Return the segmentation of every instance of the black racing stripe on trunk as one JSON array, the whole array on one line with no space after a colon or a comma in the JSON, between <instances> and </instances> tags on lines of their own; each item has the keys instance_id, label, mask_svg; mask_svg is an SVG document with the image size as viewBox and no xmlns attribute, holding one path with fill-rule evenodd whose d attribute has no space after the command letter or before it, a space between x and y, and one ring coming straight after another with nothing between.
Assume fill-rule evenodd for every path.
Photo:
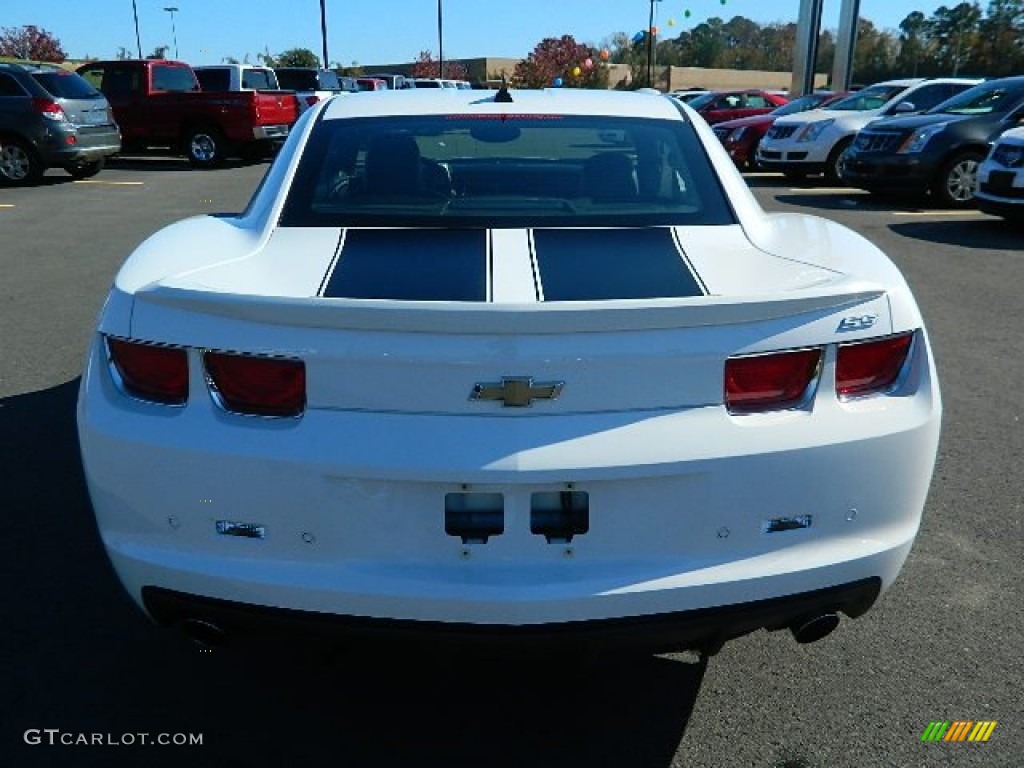
<instances>
[{"instance_id":1,"label":"black racing stripe on trunk","mask_svg":"<svg viewBox=\"0 0 1024 768\"><path fill-rule=\"evenodd\" d=\"M544 301L574 301L687 297L704 295L702 288L682 255L670 228L577 230L563 229L535 230L533 234Z\"/></svg>"},{"instance_id":2,"label":"black racing stripe on trunk","mask_svg":"<svg viewBox=\"0 0 1024 768\"><path fill-rule=\"evenodd\" d=\"M327 280L323 296L333 298L380 299L415 301L452 301L485 302L487 297L487 231L483 229L349 229L339 257Z\"/></svg>"}]
</instances>

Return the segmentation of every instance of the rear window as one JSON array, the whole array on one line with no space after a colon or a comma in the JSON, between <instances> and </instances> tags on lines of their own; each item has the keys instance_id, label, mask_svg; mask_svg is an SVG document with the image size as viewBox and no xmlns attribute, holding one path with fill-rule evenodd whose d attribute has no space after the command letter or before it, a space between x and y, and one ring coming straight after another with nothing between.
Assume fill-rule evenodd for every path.
<instances>
[{"instance_id":1,"label":"rear window","mask_svg":"<svg viewBox=\"0 0 1024 768\"><path fill-rule=\"evenodd\" d=\"M289 90L319 90L315 71L311 70L277 70L276 75L281 88Z\"/></svg>"},{"instance_id":2,"label":"rear window","mask_svg":"<svg viewBox=\"0 0 1024 768\"><path fill-rule=\"evenodd\" d=\"M213 92L221 92L230 90L230 72L225 69L213 69L209 70L195 70L196 76L200 83L202 90Z\"/></svg>"},{"instance_id":3,"label":"rear window","mask_svg":"<svg viewBox=\"0 0 1024 768\"><path fill-rule=\"evenodd\" d=\"M242 86L244 89L263 90L275 90L278 86L276 79L270 70L262 69L242 70Z\"/></svg>"},{"instance_id":4,"label":"rear window","mask_svg":"<svg viewBox=\"0 0 1024 768\"><path fill-rule=\"evenodd\" d=\"M191 68L171 66L155 66L152 70L152 88L155 90L173 92L186 92L198 90L198 86Z\"/></svg>"},{"instance_id":5,"label":"rear window","mask_svg":"<svg viewBox=\"0 0 1024 768\"><path fill-rule=\"evenodd\" d=\"M55 97L67 99L96 99L101 97L100 93L88 82L77 74L70 72L47 72L45 73L33 73L34 79Z\"/></svg>"},{"instance_id":6,"label":"rear window","mask_svg":"<svg viewBox=\"0 0 1024 768\"><path fill-rule=\"evenodd\" d=\"M542 115L441 115L326 120L317 125L307 144L282 214L282 226L439 226L443 227L626 226L734 223L734 217L708 159L691 125L683 121L609 117Z\"/></svg>"},{"instance_id":7,"label":"rear window","mask_svg":"<svg viewBox=\"0 0 1024 768\"><path fill-rule=\"evenodd\" d=\"M330 71L321 71L318 76L321 89L326 90L339 91L343 89L337 75Z\"/></svg>"}]
</instances>

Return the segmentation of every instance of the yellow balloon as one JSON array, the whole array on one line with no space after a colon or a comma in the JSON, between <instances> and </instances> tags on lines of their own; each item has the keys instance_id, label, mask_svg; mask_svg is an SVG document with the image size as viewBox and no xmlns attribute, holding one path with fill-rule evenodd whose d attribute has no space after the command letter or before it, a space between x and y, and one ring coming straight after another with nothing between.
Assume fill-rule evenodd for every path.
<instances>
[{"instance_id":1,"label":"yellow balloon","mask_svg":"<svg viewBox=\"0 0 1024 768\"><path fill-rule=\"evenodd\" d=\"M572 69L572 74L577 77L581 75L582 71L580 67L578 66L577 66Z\"/></svg>"},{"instance_id":2,"label":"yellow balloon","mask_svg":"<svg viewBox=\"0 0 1024 768\"><path fill-rule=\"evenodd\" d=\"M674 18L670 18L667 22L668 26L674 26L676 25L676 21Z\"/></svg>"}]
</instances>

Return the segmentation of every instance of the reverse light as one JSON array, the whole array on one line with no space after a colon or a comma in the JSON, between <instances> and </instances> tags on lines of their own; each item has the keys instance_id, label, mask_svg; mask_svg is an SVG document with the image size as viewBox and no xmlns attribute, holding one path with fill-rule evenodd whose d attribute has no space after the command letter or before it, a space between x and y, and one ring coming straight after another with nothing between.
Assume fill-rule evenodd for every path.
<instances>
[{"instance_id":1,"label":"reverse light","mask_svg":"<svg viewBox=\"0 0 1024 768\"><path fill-rule=\"evenodd\" d=\"M42 98L32 98L32 107L44 117L54 121L63 122L67 122L66 114L60 105L50 99Z\"/></svg>"},{"instance_id":2,"label":"reverse light","mask_svg":"<svg viewBox=\"0 0 1024 768\"><path fill-rule=\"evenodd\" d=\"M305 410L306 394L305 366L301 360L206 351L203 356L207 379L216 402L227 411L249 415L280 417L298 417Z\"/></svg>"},{"instance_id":3,"label":"reverse light","mask_svg":"<svg viewBox=\"0 0 1024 768\"><path fill-rule=\"evenodd\" d=\"M885 338L862 342L854 342L839 345L836 366L836 391L841 398L855 397L884 391L892 387L898 379L907 359L913 340L913 332Z\"/></svg>"},{"instance_id":4,"label":"reverse light","mask_svg":"<svg viewBox=\"0 0 1024 768\"><path fill-rule=\"evenodd\" d=\"M799 350L728 358L725 365L725 403L730 413L744 413L794 408L804 402L820 368L821 358L821 348Z\"/></svg>"},{"instance_id":5,"label":"reverse light","mask_svg":"<svg viewBox=\"0 0 1024 768\"><path fill-rule=\"evenodd\" d=\"M119 387L124 393L136 398L169 405L183 405L188 396L188 367L186 351L181 348L142 342L137 342L107 337L106 342L109 359Z\"/></svg>"}]
</instances>

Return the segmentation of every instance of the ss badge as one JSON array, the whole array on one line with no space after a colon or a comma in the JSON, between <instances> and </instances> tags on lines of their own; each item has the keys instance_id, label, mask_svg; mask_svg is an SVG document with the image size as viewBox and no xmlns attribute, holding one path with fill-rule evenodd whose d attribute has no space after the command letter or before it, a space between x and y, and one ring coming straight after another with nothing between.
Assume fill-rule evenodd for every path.
<instances>
[{"instance_id":1,"label":"ss badge","mask_svg":"<svg viewBox=\"0 0 1024 768\"><path fill-rule=\"evenodd\" d=\"M873 314L847 317L842 320L836 330L837 333L841 333L869 329L877 322L878 316Z\"/></svg>"}]
</instances>

